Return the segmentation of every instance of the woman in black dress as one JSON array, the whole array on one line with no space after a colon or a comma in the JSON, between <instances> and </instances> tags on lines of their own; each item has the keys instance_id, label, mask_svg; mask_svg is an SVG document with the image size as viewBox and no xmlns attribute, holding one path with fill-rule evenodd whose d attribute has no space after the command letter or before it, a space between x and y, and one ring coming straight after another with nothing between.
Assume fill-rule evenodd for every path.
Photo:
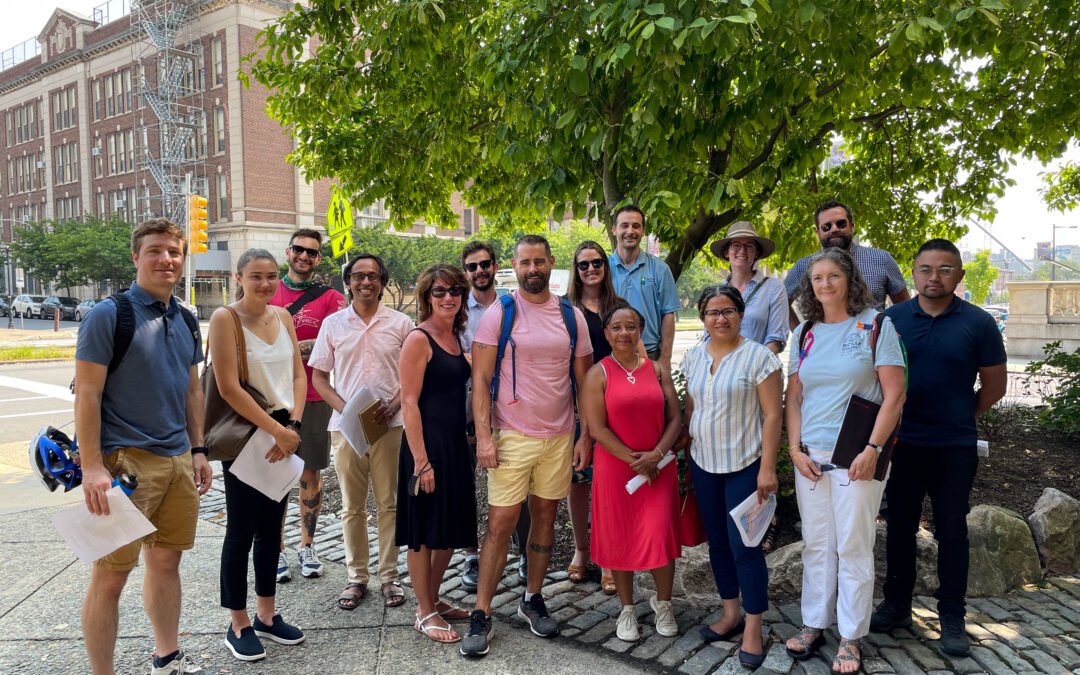
<instances>
[{"instance_id":1,"label":"woman in black dress","mask_svg":"<svg viewBox=\"0 0 1080 675\"><path fill-rule=\"evenodd\" d=\"M461 639L447 621L468 618L468 612L440 600L438 594L443 575L454 549L478 546L473 471L466 439L466 384L471 372L459 339L467 320L465 301L469 285L463 273L453 266L438 263L422 271L415 286L420 324L404 341L399 362L402 408L405 430L399 461L396 544L408 547L407 562L418 604L415 629L436 642L453 643ZM410 481L419 485L417 495L410 494Z\"/></svg>"},{"instance_id":2,"label":"woman in black dress","mask_svg":"<svg viewBox=\"0 0 1080 675\"><path fill-rule=\"evenodd\" d=\"M581 310L585 317L593 350L594 363L598 363L611 353L611 347L605 336L601 317L613 306L618 298L613 287L607 254L599 243L589 240L580 243L575 250L567 296L571 303ZM575 551L573 559L567 569L568 579L574 583L584 581L589 555L590 536L589 531L589 501L592 479L592 466L583 471L574 473L568 501L568 508L575 537ZM601 584L604 592L610 595L615 593L615 582L609 571L601 569Z\"/></svg>"}]
</instances>

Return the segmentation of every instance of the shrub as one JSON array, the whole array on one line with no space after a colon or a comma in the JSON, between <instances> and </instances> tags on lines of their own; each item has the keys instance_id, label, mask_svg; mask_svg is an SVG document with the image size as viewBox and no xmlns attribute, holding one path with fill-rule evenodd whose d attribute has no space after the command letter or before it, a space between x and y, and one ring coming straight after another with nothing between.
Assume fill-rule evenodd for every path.
<instances>
[{"instance_id":1,"label":"shrub","mask_svg":"<svg viewBox=\"0 0 1080 675\"><path fill-rule=\"evenodd\" d=\"M1070 354L1062 350L1060 341L1054 341L1044 346L1045 357L1041 360L1032 362L1025 369L1029 375L1053 378L1055 386L1048 389L1045 397L1046 407L1040 415L1040 424L1049 429L1072 435L1080 434L1080 348Z\"/></svg>"}]
</instances>

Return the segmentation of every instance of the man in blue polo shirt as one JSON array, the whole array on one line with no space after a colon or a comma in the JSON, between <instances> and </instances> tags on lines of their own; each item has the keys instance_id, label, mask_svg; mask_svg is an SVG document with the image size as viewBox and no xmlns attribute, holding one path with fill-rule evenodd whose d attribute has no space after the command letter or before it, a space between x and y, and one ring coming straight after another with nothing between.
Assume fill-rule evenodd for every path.
<instances>
[{"instance_id":1,"label":"man in blue polo shirt","mask_svg":"<svg viewBox=\"0 0 1080 675\"><path fill-rule=\"evenodd\" d=\"M645 233L645 219L641 209L633 205L625 205L616 212L613 233L616 243L616 249L609 258L612 280L616 293L642 314L645 319L642 340L650 359L659 362L670 373L677 311L680 306L673 275L666 263L642 250L640 245Z\"/></svg>"},{"instance_id":2,"label":"man in blue polo shirt","mask_svg":"<svg viewBox=\"0 0 1080 675\"><path fill-rule=\"evenodd\" d=\"M920 248L914 260L913 276L918 296L885 310L902 338L909 357L909 386L886 494L888 499L886 556L887 570L883 601L872 615L871 630L880 632L911 625L911 602L915 578L915 541L925 494L929 494L933 512L935 537L939 543L938 564L939 587L935 594L941 624L941 651L953 656L968 656L970 643L965 632L965 596L968 575L969 549L966 519L969 508L969 497L978 463L976 417L989 409L1005 394L1007 381L1006 358L1002 337L989 313L955 296L954 291L965 275L957 246L945 239L931 239Z\"/></svg>"},{"instance_id":3,"label":"man in blue polo shirt","mask_svg":"<svg viewBox=\"0 0 1080 675\"><path fill-rule=\"evenodd\" d=\"M181 592L179 565L182 551L193 548L200 496L210 487L212 474L203 445L203 399L197 365L202 359L200 335L191 330L171 292L182 274L185 251L184 231L165 218L156 218L137 226L132 234L132 257L136 267L136 282L126 294L134 325L131 341L121 361L110 369L120 309L114 300L98 303L84 319L77 338L75 381L75 417L83 476L83 491L88 510L97 515L109 515L107 492L115 475L127 471L139 479L130 501L156 526L156 531L95 561L83 606L81 623L91 671L96 675L114 674L114 652L119 620L119 597L142 551L145 566L143 602L153 628L155 644L151 675L192 675L205 672L178 649Z\"/></svg>"}]
</instances>

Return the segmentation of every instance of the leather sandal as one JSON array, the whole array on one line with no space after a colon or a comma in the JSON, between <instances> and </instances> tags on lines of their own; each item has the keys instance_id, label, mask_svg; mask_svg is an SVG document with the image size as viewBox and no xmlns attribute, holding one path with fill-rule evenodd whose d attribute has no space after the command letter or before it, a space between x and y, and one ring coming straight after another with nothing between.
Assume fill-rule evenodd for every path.
<instances>
[{"instance_id":1,"label":"leather sandal","mask_svg":"<svg viewBox=\"0 0 1080 675\"><path fill-rule=\"evenodd\" d=\"M337 600L339 608L348 611L354 610L359 605L359 601L365 597L367 592L367 583L350 582L342 593L338 596Z\"/></svg>"},{"instance_id":2,"label":"leather sandal","mask_svg":"<svg viewBox=\"0 0 1080 675\"><path fill-rule=\"evenodd\" d=\"M586 567L582 565L569 564L567 568L567 577L572 583L577 584L584 582L586 571Z\"/></svg>"},{"instance_id":3,"label":"leather sandal","mask_svg":"<svg viewBox=\"0 0 1080 675\"><path fill-rule=\"evenodd\" d=\"M396 582L388 582L383 584L381 590L384 597L384 605L387 607L396 607L402 605L405 601L404 589Z\"/></svg>"},{"instance_id":4,"label":"leather sandal","mask_svg":"<svg viewBox=\"0 0 1080 675\"><path fill-rule=\"evenodd\" d=\"M609 575L603 575L601 579L601 588L606 595L612 596L618 591L613 577Z\"/></svg>"}]
</instances>

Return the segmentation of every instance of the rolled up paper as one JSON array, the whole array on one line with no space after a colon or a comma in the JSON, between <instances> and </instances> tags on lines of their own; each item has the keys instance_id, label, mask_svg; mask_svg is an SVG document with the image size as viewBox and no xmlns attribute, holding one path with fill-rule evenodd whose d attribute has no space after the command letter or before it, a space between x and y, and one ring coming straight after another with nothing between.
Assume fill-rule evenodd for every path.
<instances>
[{"instance_id":1,"label":"rolled up paper","mask_svg":"<svg viewBox=\"0 0 1080 675\"><path fill-rule=\"evenodd\" d=\"M646 476L636 475L626 483L625 488L629 494L633 494L638 489L647 482ZM671 452L667 452L658 463L656 468L658 472L665 467L675 459L675 455Z\"/></svg>"}]
</instances>

